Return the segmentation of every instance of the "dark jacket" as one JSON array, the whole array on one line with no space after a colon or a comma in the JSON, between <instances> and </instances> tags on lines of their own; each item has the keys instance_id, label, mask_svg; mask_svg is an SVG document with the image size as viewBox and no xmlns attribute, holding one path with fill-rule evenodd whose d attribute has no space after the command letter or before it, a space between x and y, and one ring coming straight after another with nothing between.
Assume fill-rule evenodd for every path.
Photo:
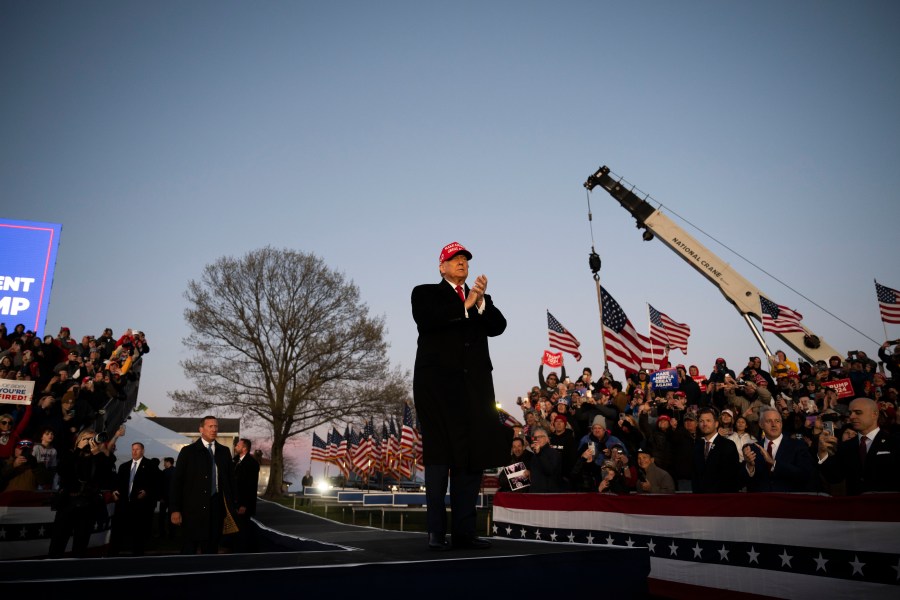
<instances>
[{"instance_id":1,"label":"dark jacket","mask_svg":"<svg viewBox=\"0 0 900 600\"><path fill-rule=\"evenodd\" d=\"M735 443L719 434L713 440L713 445L707 456L704 456L705 440L702 436L698 436L694 448L694 474L692 484L692 492L697 493L731 493L738 492L741 486L740 481L740 464Z\"/></svg>"},{"instance_id":2,"label":"dark jacket","mask_svg":"<svg viewBox=\"0 0 900 600\"><path fill-rule=\"evenodd\" d=\"M474 306L465 316L460 299L452 286L443 280L439 283L416 286L411 295L412 311L419 333L413 383L416 411L421 423L423 443L423 461L425 465L453 465L473 472L506 464L513 432L500 423L495 403L488 338L502 334L506 327L506 319L493 304L489 295L484 296L484 309L481 315Z\"/></svg>"},{"instance_id":3,"label":"dark jacket","mask_svg":"<svg viewBox=\"0 0 900 600\"><path fill-rule=\"evenodd\" d=\"M861 464L859 453L859 437L839 443L835 455L827 458L819 467L827 482L834 484L842 482L846 484L847 495L857 495L866 492L900 492L900 436L881 427L866 454L865 465Z\"/></svg>"},{"instance_id":4,"label":"dark jacket","mask_svg":"<svg viewBox=\"0 0 900 600\"><path fill-rule=\"evenodd\" d=\"M578 458L577 450L578 446L578 441L576 439L572 430L567 429L561 434L549 433L549 445L560 453L562 462L562 472L565 482L568 482L568 477Z\"/></svg>"},{"instance_id":5,"label":"dark jacket","mask_svg":"<svg viewBox=\"0 0 900 600\"><path fill-rule=\"evenodd\" d=\"M562 484L562 455L556 450L548 445L543 447L540 451L532 456L529 467L530 473L531 485L528 491L532 493L555 493L564 491Z\"/></svg>"},{"instance_id":6,"label":"dark jacket","mask_svg":"<svg viewBox=\"0 0 900 600\"><path fill-rule=\"evenodd\" d=\"M170 512L181 512L183 533L188 540L206 540L209 536L209 521L211 517L211 466L209 452L201 439L184 447L179 453L176 463L170 500ZM234 495L233 474L233 464L229 449L216 441L215 448L215 459L217 470L218 495L230 503Z\"/></svg>"},{"instance_id":7,"label":"dark jacket","mask_svg":"<svg viewBox=\"0 0 900 600\"><path fill-rule=\"evenodd\" d=\"M116 478L116 490L119 494L116 510L125 510L147 512L153 513L159 496L160 482L160 472L155 463L144 457L137 468L132 486L129 494L129 483L132 461L128 461L119 466ZM142 499L137 498L141 490L146 491L146 496Z\"/></svg>"},{"instance_id":8,"label":"dark jacket","mask_svg":"<svg viewBox=\"0 0 900 600\"><path fill-rule=\"evenodd\" d=\"M260 466L258 462L249 452L243 459L235 463L234 477L235 479L235 499L234 503L235 507L246 507L246 516L253 516L255 513L257 498Z\"/></svg>"},{"instance_id":9,"label":"dark jacket","mask_svg":"<svg viewBox=\"0 0 900 600\"><path fill-rule=\"evenodd\" d=\"M802 441L783 435L775 456L775 467L771 468L762 456L761 451L756 450L755 471L751 478L745 467L742 466L741 472L749 492L802 492L811 491L811 483L814 470L814 462L808 446ZM760 446L766 447L767 441L763 440Z\"/></svg>"}]
</instances>

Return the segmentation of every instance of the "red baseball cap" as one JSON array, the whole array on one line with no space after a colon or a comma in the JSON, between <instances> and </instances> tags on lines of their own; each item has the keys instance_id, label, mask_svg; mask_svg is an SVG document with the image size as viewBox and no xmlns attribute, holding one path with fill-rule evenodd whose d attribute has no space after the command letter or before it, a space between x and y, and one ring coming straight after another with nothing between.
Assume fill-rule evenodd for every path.
<instances>
[{"instance_id":1,"label":"red baseball cap","mask_svg":"<svg viewBox=\"0 0 900 600\"><path fill-rule=\"evenodd\" d=\"M458 254L464 254L468 260L472 260L472 254L463 246L458 242L452 242L444 246L440 254L439 262L444 262L457 255Z\"/></svg>"}]
</instances>

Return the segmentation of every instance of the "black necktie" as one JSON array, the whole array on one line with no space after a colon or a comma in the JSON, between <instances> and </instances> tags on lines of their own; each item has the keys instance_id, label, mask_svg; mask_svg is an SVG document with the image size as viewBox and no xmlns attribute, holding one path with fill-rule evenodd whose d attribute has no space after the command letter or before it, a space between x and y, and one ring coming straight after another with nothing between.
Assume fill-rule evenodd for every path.
<instances>
[{"instance_id":1,"label":"black necktie","mask_svg":"<svg viewBox=\"0 0 900 600\"><path fill-rule=\"evenodd\" d=\"M214 443L210 442L208 447L210 456L211 464L211 495L215 495L217 491L217 472L215 460L215 454Z\"/></svg>"}]
</instances>

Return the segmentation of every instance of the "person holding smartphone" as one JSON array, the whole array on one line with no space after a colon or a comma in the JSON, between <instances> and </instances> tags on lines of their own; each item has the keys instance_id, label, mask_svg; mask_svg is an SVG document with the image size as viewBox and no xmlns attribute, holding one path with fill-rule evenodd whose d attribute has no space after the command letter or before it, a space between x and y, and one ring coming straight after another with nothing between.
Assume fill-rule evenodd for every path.
<instances>
[{"instance_id":1,"label":"person holding smartphone","mask_svg":"<svg viewBox=\"0 0 900 600\"><path fill-rule=\"evenodd\" d=\"M811 491L811 484L814 467L812 456L806 444L802 441L784 435L782 417L778 410L771 407L760 410L760 425L765 436L760 443L746 443L743 448L745 483L749 492L804 492Z\"/></svg>"},{"instance_id":2,"label":"person holding smartphone","mask_svg":"<svg viewBox=\"0 0 900 600\"><path fill-rule=\"evenodd\" d=\"M850 404L850 424L856 436L842 441L824 431L819 437L818 448L819 470L830 484L845 483L847 495L854 495L870 492L900 492L900 436L878 425L879 407L874 400L867 398L856 398Z\"/></svg>"}]
</instances>

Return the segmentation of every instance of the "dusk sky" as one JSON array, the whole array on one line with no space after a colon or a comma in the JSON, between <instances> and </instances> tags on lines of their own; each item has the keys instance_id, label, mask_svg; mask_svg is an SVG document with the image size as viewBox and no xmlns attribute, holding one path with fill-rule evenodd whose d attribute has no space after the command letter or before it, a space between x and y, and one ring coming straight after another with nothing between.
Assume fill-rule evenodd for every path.
<instances>
[{"instance_id":1,"label":"dusk sky","mask_svg":"<svg viewBox=\"0 0 900 600\"><path fill-rule=\"evenodd\" d=\"M447 242L458 241L472 250L471 275L487 274L488 290L510 324L491 344L497 397L508 411L533 384L547 340L547 308L582 341L583 360L565 359L570 372L603 368L596 292L587 261L591 243L584 180L603 164L740 254L733 254L688 226L687 230L775 301L802 312L806 326L842 352L859 348L874 356L876 344L797 295L799 291L879 343L885 339L872 280L900 289L896 252L900 178L900 3L887 1L619 2L34 2L0 3L0 217L63 224L47 326L53 334L64 324L77 336L133 327L146 331L152 350L144 365L140 400L162 416L172 408L166 392L190 386L178 363L187 357L184 290L209 262L269 245L314 253L355 282L373 314L385 316L392 364L412 370L417 338L408 298L415 284L438 281L437 254ZM602 282L641 331L647 331L647 302L692 328L688 357L673 351L672 361L698 365L707 374L718 355L738 369L761 351L741 317L712 285L658 241L644 243L629 214L599 188L590 197ZM746 258L793 287L793 291L747 263ZM767 334L773 350L785 345Z\"/></svg>"}]
</instances>

